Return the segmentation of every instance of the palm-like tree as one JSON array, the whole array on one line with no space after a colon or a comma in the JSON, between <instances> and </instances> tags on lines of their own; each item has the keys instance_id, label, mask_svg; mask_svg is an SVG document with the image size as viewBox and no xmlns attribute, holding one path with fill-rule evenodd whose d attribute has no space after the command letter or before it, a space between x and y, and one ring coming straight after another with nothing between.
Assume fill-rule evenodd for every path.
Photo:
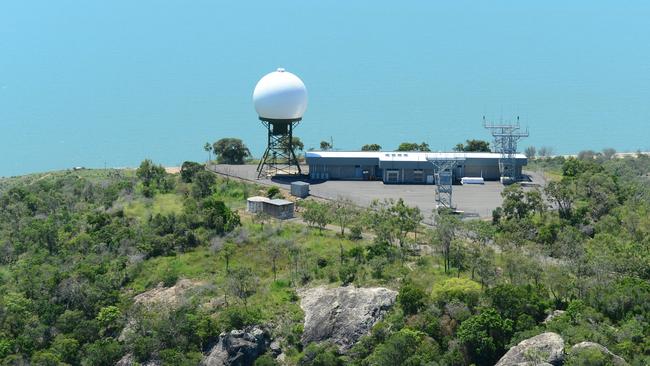
<instances>
[{"instance_id":1,"label":"palm-like tree","mask_svg":"<svg viewBox=\"0 0 650 366\"><path fill-rule=\"evenodd\" d=\"M204 150L208 153L208 163L212 160L211 157L211 153L213 149L212 145L208 142L206 142L204 146Z\"/></svg>"}]
</instances>

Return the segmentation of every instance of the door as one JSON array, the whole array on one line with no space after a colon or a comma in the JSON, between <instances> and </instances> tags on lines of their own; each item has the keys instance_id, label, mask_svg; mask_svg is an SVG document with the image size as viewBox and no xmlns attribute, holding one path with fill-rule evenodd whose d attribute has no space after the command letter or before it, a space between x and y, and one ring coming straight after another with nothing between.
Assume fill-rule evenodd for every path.
<instances>
[{"instance_id":1,"label":"door","mask_svg":"<svg viewBox=\"0 0 650 366\"><path fill-rule=\"evenodd\" d=\"M397 170L387 170L386 174L387 180L386 178L386 183L398 183L399 179L399 171Z\"/></svg>"}]
</instances>

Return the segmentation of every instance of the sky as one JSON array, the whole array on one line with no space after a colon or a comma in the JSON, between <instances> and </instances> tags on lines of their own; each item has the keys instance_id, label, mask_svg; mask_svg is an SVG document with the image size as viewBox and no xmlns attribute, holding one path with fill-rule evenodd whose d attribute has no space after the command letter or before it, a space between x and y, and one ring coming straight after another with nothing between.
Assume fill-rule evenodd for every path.
<instances>
[{"instance_id":1,"label":"sky","mask_svg":"<svg viewBox=\"0 0 650 366\"><path fill-rule=\"evenodd\" d=\"M550 1L546 2L496 1L485 2L373 1L150 1L32 1L1 1L0 7L0 177L70 167L136 166L145 157L165 165L178 165L184 160L204 160L203 143L225 137L240 137L258 157L264 149L265 135L252 106L251 93L258 79L281 66L301 77L309 90L309 108L296 132L310 148L331 137L337 149L357 150L364 143L377 143L390 150L403 141L427 141L434 150L448 150L467 138L491 138L481 125L481 118L513 120L518 115L531 134L519 146L551 146L557 154L612 147L620 151L650 150L650 20L650 2Z\"/></svg>"}]
</instances>

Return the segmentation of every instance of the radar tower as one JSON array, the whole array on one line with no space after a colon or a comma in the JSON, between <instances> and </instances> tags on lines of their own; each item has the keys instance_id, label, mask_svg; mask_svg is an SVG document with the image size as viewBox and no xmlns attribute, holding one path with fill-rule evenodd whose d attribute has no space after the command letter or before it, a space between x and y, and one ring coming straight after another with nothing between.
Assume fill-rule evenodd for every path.
<instances>
[{"instance_id":1,"label":"radar tower","mask_svg":"<svg viewBox=\"0 0 650 366\"><path fill-rule=\"evenodd\" d=\"M294 138L294 130L301 121L307 106L307 90L301 79L281 67L276 70L262 77L257 84L253 93L253 102L260 121L267 130L267 146L257 168L258 178L267 178L277 174L303 174L295 153Z\"/></svg>"}]
</instances>

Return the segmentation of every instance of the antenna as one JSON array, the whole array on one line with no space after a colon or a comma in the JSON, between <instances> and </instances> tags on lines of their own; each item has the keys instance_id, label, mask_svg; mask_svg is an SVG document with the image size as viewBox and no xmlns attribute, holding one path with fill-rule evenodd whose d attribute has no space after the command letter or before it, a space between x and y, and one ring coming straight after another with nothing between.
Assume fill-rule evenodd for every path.
<instances>
[{"instance_id":1,"label":"antenna","mask_svg":"<svg viewBox=\"0 0 650 366\"><path fill-rule=\"evenodd\" d=\"M494 150L502 155L499 159L499 166L502 183L512 183L521 180L521 171L517 171L516 161L517 145L519 140L530 135L527 128L521 132L520 127L519 116L516 116L516 123L501 122L496 124L489 122L483 116L483 126L490 131L494 139Z\"/></svg>"}]
</instances>

